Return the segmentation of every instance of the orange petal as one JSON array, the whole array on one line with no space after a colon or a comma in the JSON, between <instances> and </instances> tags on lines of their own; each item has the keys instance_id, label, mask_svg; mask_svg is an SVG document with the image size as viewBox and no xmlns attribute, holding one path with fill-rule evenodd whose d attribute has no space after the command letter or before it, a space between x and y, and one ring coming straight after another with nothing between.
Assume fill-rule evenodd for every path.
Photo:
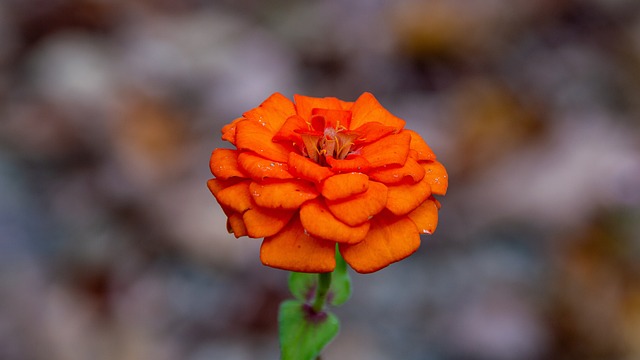
<instances>
[{"instance_id":1,"label":"orange petal","mask_svg":"<svg viewBox=\"0 0 640 360\"><path fill-rule=\"evenodd\" d=\"M363 146L360 150L360 154L369 161L372 167L377 167L394 164L403 165L408 157L410 140L411 139L409 134L405 132L386 136L379 140L370 144Z\"/></svg>"},{"instance_id":2,"label":"orange petal","mask_svg":"<svg viewBox=\"0 0 640 360\"><path fill-rule=\"evenodd\" d=\"M213 151L209 163L212 174L221 179L227 179L233 177L245 177L238 166L237 154L236 150L218 148Z\"/></svg>"},{"instance_id":3,"label":"orange petal","mask_svg":"<svg viewBox=\"0 0 640 360\"><path fill-rule=\"evenodd\" d=\"M252 207L251 196L249 190L249 179L224 188L217 191L212 190L216 198L221 205L239 213L242 213ZM216 178L211 180L217 180Z\"/></svg>"},{"instance_id":4,"label":"orange petal","mask_svg":"<svg viewBox=\"0 0 640 360\"><path fill-rule=\"evenodd\" d=\"M396 215L403 215L408 213L415 209L431 195L431 189L425 177L419 182L411 184L404 184L388 186L388 195L386 208Z\"/></svg>"},{"instance_id":5,"label":"orange petal","mask_svg":"<svg viewBox=\"0 0 640 360\"><path fill-rule=\"evenodd\" d=\"M425 174L425 170L417 161L410 157L408 157L404 165L391 165L386 167L382 167L371 170L368 174L374 180L387 184L396 184L408 180L413 183L421 181Z\"/></svg>"},{"instance_id":6,"label":"orange petal","mask_svg":"<svg viewBox=\"0 0 640 360\"><path fill-rule=\"evenodd\" d=\"M341 106L341 109L346 110L351 110L352 106L353 106L354 102L345 101L338 99L339 102Z\"/></svg>"},{"instance_id":7,"label":"orange petal","mask_svg":"<svg viewBox=\"0 0 640 360\"><path fill-rule=\"evenodd\" d=\"M277 133L273 136L272 141L282 141L301 142L301 135L297 131L304 130L308 130L308 125L306 121L301 117L297 115L293 115L287 119Z\"/></svg>"},{"instance_id":8,"label":"orange petal","mask_svg":"<svg viewBox=\"0 0 640 360\"><path fill-rule=\"evenodd\" d=\"M326 157L327 164L331 167L331 170L338 173L343 172L367 172L371 166L367 160L363 157L359 155L349 155L344 159L340 160L336 159L331 156Z\"/></svg>"},{"instance_id":9,"label":"orange petal","mask_svg":"<svg viewBox=\"0 0 640 360\"><path fill-rule=\"evenodd\" d=\"M214 197L223 189L227 187L238 183L239 182L237 178L232 179L230 180L226 180L215 178L213 179L209 179L207 182L207 186L211 192L214 196Z\"/></svg>"},{"instance_id":10,"label":"orange petal","mask_svg":"<svg viewBox=\"0 0 640 360\"><path fill-rule=\"evenodd\" d=\"M315 129L323 131L327 127L331 127L335 129L339 129L343 128L348 129L349 127L352 115L351 111L339 109L313 108L311 113L312 117L315 115L321 115L324 119L324 123L321 129Z\"/></svg>"},{"instance_id":11,"label":"orange petal","mask_svg":"<svg viewBox=\"0 0 640 360\"><path fill-rule=\"evenodd\" d=\"M273 142L272 139L274 133L266 127L255 121L245 120L237 123L236 128L236 145L239 150L250 150L261 156L274 161L287 162L289 152L294 151L291 146Z\"/></svg>"},{"instance_id":12,"label":"orange petal","mask_svg":"<svg viewBox=\"0 0 640 360\"><path fill-rule=\"evenodd\" d=\"M228 141L233 144L235 145L236 124L240 121L246 120L245 119L241 117L234 120L230 123L222 127L222 140Z\"/></svg>"},{"instance_id":13,"label":"orange petal","mask_svg":"<svg viewBox=\"0 0 640 360\"><path fill-rule=\"evenodd\" d=\"M302 180L289 180L285 181L251 182L249 189L252 196L257 205L268 208L298 209L305 201L316 198L319 195L313 184Z\"/></svg>"},{"instance_id":14,"label":"orange petal","mask_svg":"<svg viewBox=\"0 0 640 360\"><path fill-rule=\"evenodd\" d=\"M336 200L327 200L326 205L335 217L346 224L352 226L356 226L365 222L384 209L387 199L387 188L384 184L370 180L368 190L361 194L355 195L344 199Z\"/></svg>"},{"instance_id":15,"label":"orange petal","mask_svg":"<svg viewBox=\"0 0 640 360\"><path fill-rule=\"evenodd\" d=\"M242 217L249 237L256 238L260 238L274 235L284 228L295 212L294 210L271 209L255 206L243 213Z\"/></svg>"},{"instance_id":16,"label":"orange petal","mask_svg":"<svg viewBox=\"0 0 640 360\"><path fill-rule=\"evenodd\" d=\"M227 229L229 233L233 233L236 238L247 235L247 230L243 220L243 215L234 211L233 213L229 214L227 221Z\"/></svg>"},{"instance_id":17,"label":"orange petal","mask_svg":"<svg viewBox=\"0 0 640 360\"><path fill-rule=\"evenodd\" d=\"M352 131L359 134L359 137L355 140L356 144L361 144L370 143L382 138L383 137L392 134L398 130L394 127L390 126L386 126L378 122L368 122L353 130Z\"/></svg>"},{"instance_id":18,"label":"orange petal","mask_svg":"<svg viewBox=\"0 0 640 360\"><path fill-rule=\"evenodd\" d=\"M321 193L326 199L335 200L362 193L368 189L369 185L369 177L363 173L355 172L347 173L334 175L324 180L321 187Z\"/></svg>"},{"instance_id":19,"label":"orange petal","mask_svg":"<svg viewBox=\"0 0 640 360\"><path fill-rule=\"evenodd\" d=\"M295 106L298 114L306 121L310 121L312 113L312 109L316 108L325 109L342 109L342 103L337 98L333 97L318 98L314 97L310 97L296 94L294 97Z\"/></svg>"},{"instance_id":20,"label":"orange petal","mask_svg":"<svg viewBox=\"0 0 640 360\"><path fill-rule=\"evenodd\" d=\"M370 273L381 269L391 264L407 257L417 250L420 244L420 237L415 225L408 217L403 217L397 218L390 214L381 214L371 219L371 227L365 239L359 243L354 245L346 244L340 244L340 252L348 264L355 270L360 273Z\"/></svg>"},{"instance_id":21,"label":"orange petal","mask_svg":"<svg viewBox=\"0 0 640 360\"><path fill-rule=\"evenodd\" d=\"M415 224L420 232L424 234L432 234L435 230L437 226L438 220L438 208L434 200L429 199L424 202L418 207L407 215Z\"/></svg>"},{"instance_id":22,"label":"orange petal","mask_svg":"<svg viewBox=\"0 0 640 360\"><path fill-rule=\"evenodd\" d=\"M296 114L295 106L290 100L281 94L277 92L273 94L257 107L243 114L244 117L259 123L264 126L268 127L273 132L274 132L281 128L286 119Z\"/></svg>"},{"instance_id":23,"label":"orange petal","mask_svg":"<svg viewBox=\"0 0 640 360\"><path fill-rule=\"evenodd\" d=\"M258 180L262 180L266 178L283 179L290 179L294 177L289 173L287 164L266 159L254 154L253 152L241 152L238 156L238 164L242 170L248 174L253 179Z\"/></svg>"},{"instance_id":24,"label":"orange petal","mask_svg":"<svg viewBox=\"0 0 640 360\"><path fill-rule=\"evenodd\" d=\"M307 202L303 204L300 210L300 219L304 228L312 236L327 240L343 243L356 243L363 240L369 229L369 222L365 222L360 225L353 227L345 224L334 217L328 209L324 206L320 200L316 199Z\"/></svg>"},{"instance_id":25,"label":"orange petal","mask_svg":"<svg viewBox=\"0 0 640 360\"><path fill-rule=\"evenodd\" d=\"M436 159L436 155L434 153L428 145L424 140L417 132L410 130L403 130L403 132L409 133L411 137L410 148L416 151L418 156L416 160L427 160L432 161Z\"/></svg>"},{"instance_id":26,"label":"orange petal","mask_svg":"<svg viewBox=\"0 0 640 360\"><path fill-rule=\"evenodd\" d=\"M384 125L393 127L398 131L404 127L405 121L393 115L383 107L371 93L365 92L355 101L351 110L353 114L351 125L351 129L355 129L368 122L378 122Z\"/></svg>"},{"instance_id":27,"label":"orange petal","mask_svg":"<svg viewBox=\"0 0 640 360\"><path fill-rule=\"evenodd\" d=\"M285 270L299 272L320 273L333 271L335 267L335 243L314 238L306 233L300 222L299 218L294 218L285 228L275 235L265 238L260 249L260 256L261 260L264 265Z\"/></svg>"},{"instance_id":28,"label":"orange petal","mask_svg":"<svg viewBox=\"0 0 640 360\"><path fill-rule=\"evenodd\" d=\"M319 183L326 178L334 174L329 168L321 166L309 159L294 152L290 152L288 160L289 169L295 176Z\"/></svg>"},{"instance_id":29,"label":"orange petal","mask_svg":"<svg viewBox=\"0 0 640 360\"><path fill-rule=\"evenodd\" d=\"M425 170L425 178L428 179L428 182L431 187L431 193L438 195L445 195L447 191L448 185L448 175L446 170L440 162L436 161L431 161L427 162L421 163Z\"/></svg>"}]
</instances>

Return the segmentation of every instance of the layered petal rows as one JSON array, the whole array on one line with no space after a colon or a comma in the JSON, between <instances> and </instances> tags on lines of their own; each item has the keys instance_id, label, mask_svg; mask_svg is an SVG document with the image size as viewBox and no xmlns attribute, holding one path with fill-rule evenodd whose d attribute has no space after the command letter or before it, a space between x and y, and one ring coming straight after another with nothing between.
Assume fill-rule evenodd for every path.
<instances>
[{"instance_id":1,"label":"layered petal rows","mask_svg":"<svg viewBox=\"0 0 640 360\"><path fill-rule=\"evenodd\" d=\"M425 141L416 132L404 129L405 122L389 112L369 93L364 93L354 102L346 102L333 97L319 98L295 95L293 102L276 92L256 108L222 128L222 138L234 145L236 149L215 149L210 157L210 169L215 178L208 180L208 187L228 217L227 229L237 237L264 238L260 253L261 261L268 266L298 272L328 272L334 270L336 244L347 263L358 273L371 273L403 259L416 251L420 244L420 234L431 234L436 230L440 205L433 195L445 195L448 184L447 172Z\"/></svg>"}]
</instances>

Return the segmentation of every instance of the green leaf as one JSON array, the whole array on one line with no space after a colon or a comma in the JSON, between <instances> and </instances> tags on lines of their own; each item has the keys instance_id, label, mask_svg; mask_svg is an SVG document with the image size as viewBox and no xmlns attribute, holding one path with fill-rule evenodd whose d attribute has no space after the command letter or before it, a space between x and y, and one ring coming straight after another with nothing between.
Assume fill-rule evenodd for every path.
<instances>
[{"instance_id":1,"label":"green leaf","mask_svg":"<svg viewBox=\"0 0 640 360\"><path fill-rule=\"evenodd\" d=\"M337 334L339 330L339 321L335 315L326 311L318 312L314 312L309 305L297 300L287 300L281 304L279 312L279 332L281 352L281 360L315 360L322 350Z\"/></svg>"},{"instance_id":2,"label":"green leaf","mask_svg":"<svg viewBox=\"0 0 640 360\"><path fill-rule=\"evenodd\" d=\"M303 302L309 303L313 301L318 284L318 274L312 273L305 273L291 272L289 278L288 282L289 288L294 297L299 300Z\"/></svg>"},{"instance_id":3,"label":"green leaf","mask_svg":"<svg viewBox=\"0 0 640 360\"><path fill-rule=\"evenodd\" d=\"M338 251L336 251L336 267L332 275L332 281L328 297L329 303L334 306L339 306L346 302L351 297L351 280L348 272L348 268L346 263ZM302 273L292 272L289 277L288 284L291 292L295 298L303 302L309 303L313 302L318 284L318 274L310 273Z\"/></svg>"}]
</instances>

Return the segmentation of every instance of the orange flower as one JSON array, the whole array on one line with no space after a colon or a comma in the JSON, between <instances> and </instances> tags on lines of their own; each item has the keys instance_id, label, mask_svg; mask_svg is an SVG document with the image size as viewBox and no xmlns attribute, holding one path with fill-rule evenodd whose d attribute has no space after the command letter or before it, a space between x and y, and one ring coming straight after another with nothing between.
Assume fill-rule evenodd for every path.
<instances>
[{"instance_id":1,"label":"orange flower","mask_svg":"<svg viewBox=\"0 0 640 360\"><path fill-rule=\"evenodd\" d=\"M222 138L235 145L236 149L215 149L211 155L210 167L215 178L208 181L208 186L228 217L227 229L237 237L264 238L259 255L264 265L299 272L329 272L335 268L335 243L348 264L359 273L374 272L406 257L416 251L420 243L420 234L432 234L436 227L440 205L433 195L445 195L448 184L447 172L424 140L416 132L404 129L405 122L389 112L369 93L364 93L354 102L346 102L333 97L319 98L296 95L293 102L276 92L256 108L222 128Z\"/></svg>"}]
</instances>

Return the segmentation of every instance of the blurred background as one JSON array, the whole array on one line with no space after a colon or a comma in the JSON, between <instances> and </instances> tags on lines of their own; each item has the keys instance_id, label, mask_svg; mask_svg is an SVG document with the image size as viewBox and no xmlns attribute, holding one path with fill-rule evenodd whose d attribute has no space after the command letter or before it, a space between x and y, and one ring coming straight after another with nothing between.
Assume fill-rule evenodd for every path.
<instances>
[{"instance_id":1,"label":"blurred background","mask_svg":"<svg viewBox=\"0 0 640 360\"><path fill-rule=\"evenodd\" d=\"M261 266L258 256L260 241L227 235L224 215L206 187L210 151L223 145L219 129L278 90L290 98L295 93L355 100L364 90L374 93L381 103L424 137L450 172L450 184L435 235L424 237L420 250L410 258L371 275L353 274L354 297L336 312L343 322L340 335L324 352L324 359L526 360L531 359L640 359L640 3L634 0L344 1L158 0L4 0L0 2L0 360L278 359L276 315L279 302L288 297L285 272Z\"/></svg>"}]
</instances>

